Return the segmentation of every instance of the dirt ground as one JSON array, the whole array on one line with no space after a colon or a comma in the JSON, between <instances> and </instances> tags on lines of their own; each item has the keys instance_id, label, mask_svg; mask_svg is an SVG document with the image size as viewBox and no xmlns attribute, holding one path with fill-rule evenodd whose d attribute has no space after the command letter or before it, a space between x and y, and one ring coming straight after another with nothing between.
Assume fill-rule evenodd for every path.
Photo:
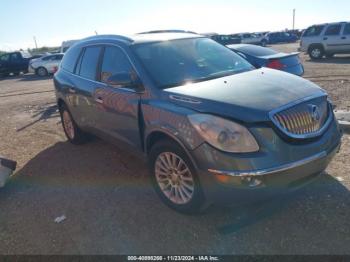
<instances>
[{"instance_id":1,"label":"dirt ground","mask_svg":"<svg viewBox=\"0 0 350 262\"><path fill-rule=\"evenodd\" d=\"M263 204L248 206L235 209L225 208L214 208L200 216L184 216L169 209L160 202L150 186L145 163L117 147L97 139L83 146L74 146L66 142L58 115L51 77L44 79L30 75L0 79L0 154L19 161L17 171L6 187L0 190L0 254L209 254L350 254L350 160L350 135L344 135L342 148L321 179L291 197L272 200ZM326 90L338 109L350 110L350 57L343 56L312 63L306 55L301 55L305 68L305 78L318 84ZM272 47L287 52L295 52L297 44L287 44ZM63 215L67 218L60 223L55 223L54 219Z\"/></svg>"}]
</instances>

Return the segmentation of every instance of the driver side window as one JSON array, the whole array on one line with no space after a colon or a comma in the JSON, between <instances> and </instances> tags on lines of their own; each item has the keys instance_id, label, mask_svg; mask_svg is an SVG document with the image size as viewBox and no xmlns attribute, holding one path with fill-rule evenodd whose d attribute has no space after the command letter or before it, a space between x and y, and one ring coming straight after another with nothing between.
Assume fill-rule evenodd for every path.
<instances>
[{"instance_id":1,"label":"driver side window","mask_svg":"<svg viewBox=\"0 0 350 262\"><path fill-rule=\"evenodd\" d=\"M9 57L11 57L7 54L0 56L0 61L7 62L9 61Z\"/></svg>"},{"instance_id":2,"label":"driver side window","mask_svg":"<svg viewBox=\"0 0 350 262\"><path fill-rule=\"evenodd\" d=\"M133 70L132 66L128 58L125 53L121 50L121 48L113 46L107 46L105 49L103 57L103 61L101 69L101 73L100 78L101 82L107 83L107 79L111 76L120 73L131 73Z\"/></svg>"}]
</instances>

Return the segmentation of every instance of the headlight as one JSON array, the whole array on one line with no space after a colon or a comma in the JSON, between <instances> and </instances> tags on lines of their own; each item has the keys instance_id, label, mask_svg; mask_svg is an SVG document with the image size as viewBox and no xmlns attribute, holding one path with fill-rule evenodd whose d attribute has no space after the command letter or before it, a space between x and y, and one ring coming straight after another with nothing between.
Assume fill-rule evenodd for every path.
<instances>
[{"instance_id":1,"label":"headlight","mask_svg":"<svg viewBox=\"0 0 350 262\"><path fill-rule=\"evenodd\" d=\"M259 147L255 139L249 131L243 126L233 122L217 117L211 115L199 114L189 115L189 120L194 127L206 142L207 142L216 148L227 152L238 153L242 153L255 152L259 150Z\"/></svg>"}]
</instances>

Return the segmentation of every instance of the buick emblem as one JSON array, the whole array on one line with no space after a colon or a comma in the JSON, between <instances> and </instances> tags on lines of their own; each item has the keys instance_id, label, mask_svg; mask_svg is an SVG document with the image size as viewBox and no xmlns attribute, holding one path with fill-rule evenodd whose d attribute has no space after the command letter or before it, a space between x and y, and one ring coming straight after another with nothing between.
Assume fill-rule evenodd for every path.
<instances>
[{"instance_id":1,"label":"buick emblem","mask_svg":"<svg viewBox=\"0 0 350 262\"><path fill-rule=\"evenodd\" d=\"M310 114L313 121L319 121L320 119L320 114L319 107L315 105L311 104L308 105Z\"/></svg>"}]
</instances>

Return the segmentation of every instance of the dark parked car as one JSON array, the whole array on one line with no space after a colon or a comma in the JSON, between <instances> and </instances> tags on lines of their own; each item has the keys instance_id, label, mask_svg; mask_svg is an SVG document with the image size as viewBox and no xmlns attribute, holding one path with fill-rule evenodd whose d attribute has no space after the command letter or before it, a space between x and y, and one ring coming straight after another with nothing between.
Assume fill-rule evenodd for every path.
<instances>
[{"instance_id":1,"label":"dark parked car","mask_svg":"<svg viewBox=\"0 0 350 262\"><path fill-rule=\"evenodd\" d=\"M267 34L266 35L265 37L268 43L268 44L287 43L293 43L297 41L298 39L299 38L295 35L287 32L271 32Z\"/></svg>"},{"instance_id":2,"label":"dark parked car","mask_svg":"<svg viewBox=\"0 0 350 262\"><path fill-rule=\"evenodd\" d=\"M227 47L241 56L245 59L256 68L266 67L283 71L294 74L300 76L304 75L304 68L299 58L299 53L297 52L288 54L284 53L277 52L269 48L254 45L242 44L236 45L228 45Z\"/></svg>"},{"instance_id":3,"label":"dark parked car","mask_svg":"<svg viewBox=\"0 0 350 262\"><path fill-rule=\"evenodd\" d=\"M241 39L238 37L237 37L230 35L211 35L210 38L219 43L223 45L225 45L236 44L241 43Z\"/></svg>"},{"instance_id":4,"label":"dark parked car","mask_svg":"<svg viewBox=\"0 0 350 262\"><path fill-rule=\"evenodd\" d=\"M19 51L19 52L6 53L1 55L0 58L0 76L7 76L12 73L16 75L17 75L22 72L27 74L28 70L29 61L31 57L31 55L27 52L23 51Z\"/></svg>"},{"instance_id":5,"label":"dark parked car","mask_svg":"<svg viewBox=\"0 0 350 262\"><path fill-rule=\"evenodd\" d=\"M206 37L186 33L139 34L133 37L113 36L94 36L77 43L68 50L54 78L57 101L65 133L69 141L75 144L86 142L89 133L123 144L123 148L131 148L148 159L152 182L160 198L169 206L180 212L194 212L211 203L234 205L257 200L294 190L320 176L339 148L341 135L326 93L318 86L302 78L279 71L265 68L256 69L245 60L227 48Z\"/></svg>"}]
</instances>

